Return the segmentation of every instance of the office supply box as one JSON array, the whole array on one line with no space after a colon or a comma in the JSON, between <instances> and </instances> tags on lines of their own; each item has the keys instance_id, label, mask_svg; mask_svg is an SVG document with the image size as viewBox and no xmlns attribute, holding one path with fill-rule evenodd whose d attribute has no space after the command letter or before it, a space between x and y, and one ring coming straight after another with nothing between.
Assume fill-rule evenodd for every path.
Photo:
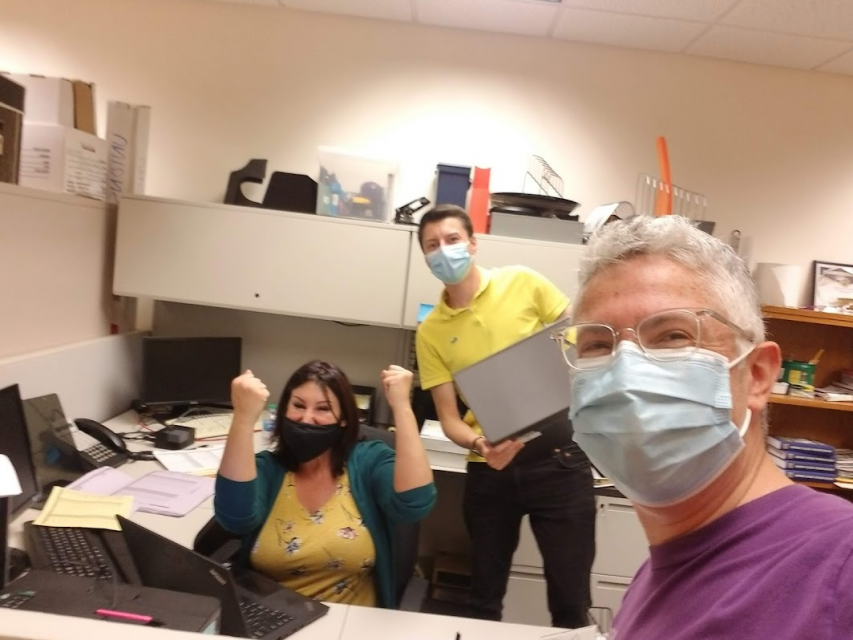
<instances>
[{"instance_id":1,"label":"office supply box","mask_svg":"<svg viewBox=\"0 0 853 640\"><path fill-rule=\"evenodd\" d=\"M0 182L18 184L20 162L21 140L24 108L25 90L23 86L0 74Z\"/></svg>"},{"instance_id":2,"label":"office supply box","mask_svg":"<svg viewBox=\"0 0 853 640\"><path fill-rule=\"evenodd\" d=\"M105 141L91 134L71 128L57 125L25 123L23 130L19 185L59 193L79 195L98 200L105 200L107 149Z\"/></svg>"},{"instance_id":3,"label":"office supply box","mask_svg":"<svg viewBox=\"0 0 853 640\"><path fill-rule=\"evenodd\" d=\"M150 107L142 105L134 105L110 100L108 104L106 138L108 146L107 177L107 200L111 203L117 203L121 193L143 194L145 189L150 120Z\"/></svg>"}]
</instances>

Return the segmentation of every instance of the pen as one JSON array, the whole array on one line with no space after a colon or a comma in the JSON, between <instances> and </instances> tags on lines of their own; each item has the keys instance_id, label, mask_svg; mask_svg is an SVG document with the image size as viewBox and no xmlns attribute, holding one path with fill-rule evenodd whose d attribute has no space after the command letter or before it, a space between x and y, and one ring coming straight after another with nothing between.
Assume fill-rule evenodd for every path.
<instances>
[{"instance_id":1,"label":"pen","mask_svg":"<svg viewBox=\"0 0 853 640\"><path fill-rule=\"evenodd\" d=\"M159 624L152 616L121 611L100 608L94 611L96 614L107 618L111 618L144 624L147 625L154 625Z\"/></svg>"}]
</instances>

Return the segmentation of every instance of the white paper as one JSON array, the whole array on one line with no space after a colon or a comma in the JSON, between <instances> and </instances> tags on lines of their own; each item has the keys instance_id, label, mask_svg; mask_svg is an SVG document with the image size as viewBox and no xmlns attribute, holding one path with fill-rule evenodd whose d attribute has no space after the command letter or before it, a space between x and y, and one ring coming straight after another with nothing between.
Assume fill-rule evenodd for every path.
<instances>
[{"instance_id":1,"label":"white paper","mask_svg":"<svg viewBox=\"0 0 853 640\"><path fill-rule=\"evenodd\" d=\"M218 445L186 450L171 451L154 450L154 456L167 470L195 474L215 474L219 467L224 450L224 445Z\"/></svg>"},{"instance_id":2,"label":"white paper","mask_svg":"<svg viewBox=\"0 0 853 640\"><path fill-rule=\"evenodd\" d=\"M438 440L451 441L445 434L439 421L427 419L424 423L420 433L420 437L431 439Z\"/></svg>"}]
</instances>

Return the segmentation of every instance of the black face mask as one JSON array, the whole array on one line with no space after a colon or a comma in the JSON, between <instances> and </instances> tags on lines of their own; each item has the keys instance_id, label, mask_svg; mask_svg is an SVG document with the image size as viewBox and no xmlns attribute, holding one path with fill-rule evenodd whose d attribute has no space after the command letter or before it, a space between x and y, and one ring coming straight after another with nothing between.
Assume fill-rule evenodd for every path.
<instances>
[{"instance_id":1,"label":"black face mask","mask_svg":"<svg viewBox=\"0 0 853 640\"><path fill-rule=\"evenodd\" d=\"M342 436L344 430L339 423L328 425L311 425L290 420L282 416L281 440L288 453L300 464L313 460L333 447Z\"/></svg>"}]
</instances>

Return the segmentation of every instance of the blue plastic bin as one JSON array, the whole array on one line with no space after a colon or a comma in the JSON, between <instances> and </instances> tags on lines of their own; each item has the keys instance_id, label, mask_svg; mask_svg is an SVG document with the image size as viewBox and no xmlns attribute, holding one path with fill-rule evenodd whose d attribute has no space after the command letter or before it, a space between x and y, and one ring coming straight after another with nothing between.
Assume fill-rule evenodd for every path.
<instances>
[{"instance_id":1,"label":"blue plastic bin","mask_svg":"<svg viewBox=\"0 0 853 640\"><path fill-rule=\"evenodd\" d=\"M467 194L471 184L470 179L471 167L442 164L437 164L437 182L435 203L438 205L443 204L453 204L464 208L466 205Z\"/></svg>"}]
</instances>

